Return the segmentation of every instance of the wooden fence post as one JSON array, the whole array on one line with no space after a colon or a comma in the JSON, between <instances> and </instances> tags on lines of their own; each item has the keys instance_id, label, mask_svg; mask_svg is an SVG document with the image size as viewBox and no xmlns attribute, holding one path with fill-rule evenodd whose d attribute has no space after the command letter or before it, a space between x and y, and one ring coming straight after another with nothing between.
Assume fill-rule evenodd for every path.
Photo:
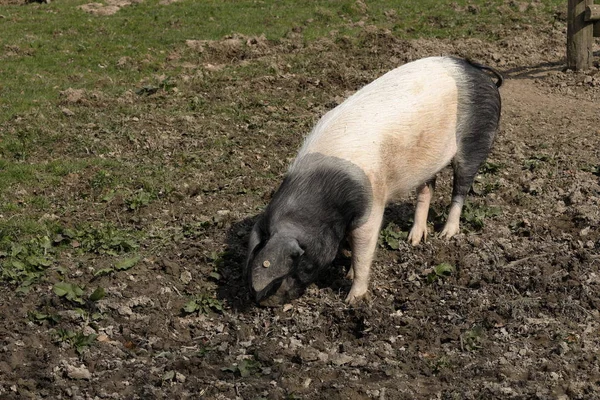
<instances>
[{"instance_id":1,"label":"wooden fence post","mask_svg":"<svg viewBox=\"0 0 600 400\"><path fill-rule=\"evenodd\" d=\"M585 70L591 68L593 56L592 50L593 36L593 24L585 21L585 16L586 6L591 6L594 0L568 0L567 46L567 67L571 69L580 70Z\"/></svg>"},{"instance_id":2,"label":"wooden fence post","mask_svg":"<svg viewBox=\"0 0 600 400\"><path fill-rule=\"evenodd\" d=\"M584 19L587 22L593 23L593 37L600 37L600 5L590 5L586 7Z\"/></svg>"}]
</instances>

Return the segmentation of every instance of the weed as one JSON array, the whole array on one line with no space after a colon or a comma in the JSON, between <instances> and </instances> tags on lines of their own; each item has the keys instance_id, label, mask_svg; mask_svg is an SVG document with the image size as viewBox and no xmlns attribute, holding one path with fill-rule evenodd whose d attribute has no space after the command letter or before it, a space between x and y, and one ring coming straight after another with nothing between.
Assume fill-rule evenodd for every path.
<instances>
[{"instance_id":1,"label":"weed","mask_svg":"<svg viewBox=\"0 0 600 400\"><path fill-rule=\"evenodd\" d=\"M239 374L243 379L251 375L258 373L261 368L261 364L258 360L250 359L243 359L236 364L226 367L221 368L222 372L223 371L231 372L235 374Z\"/></svg>"},{"instance_id":2,"label":"weed","mask_svg":"<svg viewBox=\"0 0 600 400\"><path fill-rule=\"evenodd\" d=\"M115 256L124 253L137 249L138 245L135 237L131 232L120 230L110 224L95 226L83 226L77 229L73 229L65 228L61 230L55 241L63 243L69 243L72 247L85 252L111 255Z\"/></svg>"},{"instance_id":3,"label":"weed","mask_svg":"<svg viewBox=\"0 0 600 400\"><path fill-rule=\"evenodd\" d=\"M452 365L451 364L447 356L442 356L437 358L429 360L428 364L433 374L437 374L439 373L443 370L448 368Z\"/></svg>"},{"instance_id":4,"label":"weed","mask_svg":"<svg viewBox=\"0 0 600 400\"><path fill-rule=\"evenodd\" d=\"M530 171L533 171L537 169L544 163L550 161L550 156L546 155L534 155L523 162L523 168Z\"/></svg>"},{"instance_id":5,"label":"weed","mask_svg":"<svg viewBox=\"0 0 600 400\"><path fill-rule=\"evenodd\" d=\"M39 236L22 243L15 242L5 239L6 240L3 244L4 249L0 251L0 258L1 262L0 276L3 280L21 285L21 290L26 291L29 286L43 275L46 269L52 265L54 260L54 250L51 242L48 236Z\"/></svg>"},{"instance_id":6,"label":"weed","mask_svg":"<svg viewBox=\"0 0 600 400\"><path fill-rule=\"evenodd\" d=\"M156 196L143 190L140 190L134 194L131 198L124 200L127 206L131 211L135 211L150 204L151 201L156 198Z\"/></svg>"},{"instance_id":7,"label":"weed","mask_svg":"<svg viewBox=\"0 0 600 400\"><path fill-rule=\"evenodd\" d=\"M82 332L75 332L65 329L60 328L53 331L52 334L55 343L66 343L69 345L73 346L78 354L83 354L87 348L91 346L95 341L98 335L94 334L86 335Z\"/></svg>"},{"instance_id":8,"label":"weed","mask_svg":"<svg viewBox=\"0 0 600 400\"><path fill-rule=\"evenodd\" d=\"M89 296L89 300L93 302L99 301L100 300L105 297L106 294L104 288L100 287L99 287Z\"/></svg>"},{"instance_id":9,"label":"weed","mask_svg":"<svg viewBox=\"0 0 600 400\"><path fill-rule=\"evenodd\" d=\"M488 161L483 164L480 168L480 170L479 170L481 174L497 174L504 166L503 164L490 162Z\"/></svg>"},{"instance_id":10,"label":"weed","mask_svg":"<svg viewBox=\"0 0 600 400\"><path fill-rule=\"evenodd\" d=\"M582 168L582 171L592 173L593 175L600 176L600 164L596 165L592 165L586 166Z\"/></svg>"},{"instance_id":11,"label":"weed","mask_svg":"<svg viewBox=\"0 0 600 400\"><path fill-rule=\"evenodd\" d=\"M98 189L104 188L110 186L114 180L114 176L109 172L105 170L99 170L89 181L89 185L91 188Z\"/></svg>"},{"instance_id":12,"label":"weed","mask_svg":"<svg viewBox=\"0 0 600 400\"><path fill-rule=\"evenodd\" d=\"M129 270L137 264L141 258L140 256L134 256L132 257L124 258L120 260L115 263L114 267L110 267L97 270L94 274L95 277L109 274L116 271L122 271Z\"/></svg>"},{"instance_id":13,"label":"weed","mask_svg":"<svg viewBox=\"0 0 600 400\"><path fill-rule=\"evenodd\" d=\"M196 296L188 302L183 306L183 312L187 314L191 314L197 312L207 314L211 311L216 312L223 312L223 305L219 300L209 296L208 294L202 294Z\"/></svg>"},{"instance_id":14,"label":"weed","mask_svg":"<svg viewBox=\"0 0 600 400\"><path fill-rule=\"evenodd\" d=\"M380 232L379 242L381 246L386 246L391 249L395 250L399 249L400 245L400 241L406 241L408 237L408 232L402 231L395 223L391 222Z\"/></svg>"},{"instance_id":15,"label":"weed","mask_svg":"<svg viewBox=\"0 0 600 400\"><path fill-rule=\"evenodd\" d=\"M42 324L44 321L48 321L51 325L55 325L60 322L60 316L57 314L48 313L44 313L36 311L28 311L27 316L28 314L28 319L33 322L38 324Z\"/></svg>"},{"instance_id":16,"label":"weed","mask_svg":"<svg viewBox=\"0 0 600 400\"><path fill-rule=\"evenodd\" d=\"M523 219L525 220L515 220L509 223L509 228L512 232L518 236L524 237L528 237L531 236L531 223L527 220Z\"/></svg>"},{"instance_id":17,"label":"weed","mask_svg":"<svg viewBox=\"0 0 600 400\"><path fill-rule=\"evenodd\" d=\"M484 332L482 327L476 326L471 329L465 332L461 337L461 349L469 351L475 351L481 349L483 344L483 336Z\"/></svg>"},{"instance_id":18,"label":"weed","mask_svg":"<svg viewBox=\"0 0 600 400\"><path fill-rule=\"evenodd\" d=\"M480 230L484 227L484 223L485 219L497 216L502 214L501 208L497 207L490 207L483 205L478 205L468 202L467 202L463 208L461 219L469 228L476 231Z\"/></svg>"},{"instance_id":19,"label":"weed","mask_svg":"<svg viewBox=\"0 0 600 400\"><path fill-rule=\"evenodd\" d=\"M427 274L427 282L432 283L438 280L443 279L451 275L455 271L455 267L448 263L441 263L433 268L432 271Z\"/></svg>"},{"instance_id":20,"label":"weed","mask_svg":"<svg viewBox=\"0 0 600 400\"><path fill-rule=\"evenodd\" d=\"M64 298L72 302L83 305L85 302L81 296L83 295L83 288L82 288L76 284L64 282L59 282L54 285L53 290L56 295Z\"/></svg>"},{"instance_id":21,"label":"weed","mask_svg":"<svg viewBox=\"0 0 600 400\"><path fill-rule=\"evenodd\" d=\"M221 279L221 275L219 271L224 265L225 257L229 254L226 252L218 252L212 251L207 258L208 263L212 268L212 272L208 275L217 281Z\"/></svg>"}]
</instances>

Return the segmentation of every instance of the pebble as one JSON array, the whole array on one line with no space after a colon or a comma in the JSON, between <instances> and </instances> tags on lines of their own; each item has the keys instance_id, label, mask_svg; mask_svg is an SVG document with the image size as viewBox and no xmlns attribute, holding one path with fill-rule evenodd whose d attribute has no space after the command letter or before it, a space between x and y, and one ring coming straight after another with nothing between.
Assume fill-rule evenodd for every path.
<instances>
[{"instance_id":1,"label":"pebble","mask_svg":"<svg viewBox=\"0 0 600 400\"><path fill-rule=\"evenodd\" d=\"M75 114L74 112L67 108L62 108L61 110L64 115L70 117L74 116Z\"/></svg>"},{"instance_id":2,"label":"pebble","mask_svg":"<svg viewBox=\"0 0 600 400\"><path fill-rule=\"evenodd\" d=\"M354 359L353 357L346 354L343 354L337 353L333 355L332 354L331 361L334 365L339 366L350 363Z\"/></svg>"},{"instance_id":3,"label":"pebble","mask_svg":"<svg viewBox=\"0 0 600 400\"><path fill-rule=\"evenodd\" d=\"M82 364L80 367L77 367L67 364L65 366L68 378L79 380L85 379L83 380L90 380L91 378L91 374L85 365Z\"/></svg>"},{"instance_id":4,"label":"pebble","mask_svg":"<svg viewBox=\"0 0 600 400\"><path fill-rule=\"evenodd\" d=\"M180 276L180 281L185 284L187 285L188 284L192 281L192 274L188 271L183 271Z\"/></svg>"}]
</instances>

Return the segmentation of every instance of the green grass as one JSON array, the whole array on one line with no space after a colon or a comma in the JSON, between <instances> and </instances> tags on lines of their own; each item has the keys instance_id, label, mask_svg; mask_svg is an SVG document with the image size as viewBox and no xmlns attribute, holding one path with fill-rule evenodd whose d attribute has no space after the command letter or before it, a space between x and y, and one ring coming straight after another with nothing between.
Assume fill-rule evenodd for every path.
<instances>
[{"instance_id":1,"label":"green grass","mask_svg":"<svg viewBox=\"0 0 600 400\"><path fill-rule=\"evenodd\" d=\"M87 14L76 7L87 2L83 0L67 0L43 5L8 6L2 7L3 25L0 40L0 74L3 78L0 88L0 122L31 111L57 100L59 92L70 87L104 91L112 94L119 93L162 71L168 57L182 48L186 39L218 39L230 34L260 35L264 33L268 39L277 40L294 30L300 32L307 41L326 36L334 29L341 34L353 34L359 29L356 23L360 21L389 29L400 37L452 37L479 36L489 39L490 33L506 24L523 23L540 16L551 21L553 8L562 5L562 0L545 0L539 8L520 12L515 7L505 6L500 13L497 7L506 3L500 0L440 2L436 0L410 1L369 1L366 11L350 0L297 2L292 0L276 1L183 1L164 6L153 0L125 7L112 16L98 16ZM464 8L470 4L472 12ZM130 66L124 68L120 60Z\"/></svg>"}]
</instances>

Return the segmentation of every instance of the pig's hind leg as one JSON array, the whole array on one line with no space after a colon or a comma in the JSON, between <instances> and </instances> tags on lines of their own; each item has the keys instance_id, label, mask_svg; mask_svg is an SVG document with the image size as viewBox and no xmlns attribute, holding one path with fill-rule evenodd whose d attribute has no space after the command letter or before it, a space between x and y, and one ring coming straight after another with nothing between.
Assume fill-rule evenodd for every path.
<instances>
[{"instance_id":1,"label":"pig's hind leg","mask_svg":"<svg viewBox=\"0 0 600 400\"><path fill-rule=\"evenodd\" d=\"M408 241L414 246L418 245L422 239L426 242L428 233L427 226L427 219L430 203L435 186L435 178L431 179L417 188L417 199L414 218L414 222L408 237Z\"/></svg>"},{"instance_id":2,"label":"pig's hind leg","mask_svg":"<svg viewBox=\"0 0 600 400\"><path fill-rule=\"evenodd\" d=\"M465 199L472 185L476 175L480 167L486 159L490 151L497 128L494 124L488 130L478 134L468 135L462 138L458 153L452 161L452 165L454 172L452 198L447 221L440 235L443 238L449 239L459 232L459 226L460 218Z\"/></svg>"}]
</instances>

